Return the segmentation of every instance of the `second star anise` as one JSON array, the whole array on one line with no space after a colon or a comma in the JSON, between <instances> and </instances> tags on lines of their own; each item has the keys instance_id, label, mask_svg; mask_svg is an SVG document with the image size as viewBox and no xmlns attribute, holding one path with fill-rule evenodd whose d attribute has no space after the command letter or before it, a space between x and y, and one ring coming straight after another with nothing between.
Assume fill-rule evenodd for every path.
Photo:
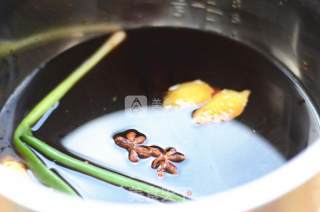
<instances>
[{"instance_id":1,"label":"second star anise","mask_svg":"<svg viewBox=\"0 0 320 212\"><path fill-rule=\"evenodd\" d=\"M165 172L172 174L177 174L177 169L175 165L171 162L181 162L185 160L185 156L174 148L170 147L163 149L161 147L157 146L150 146L151 155L157 158L153 160L151 166L153 169L157 169L157 173L159 177L163 177Z\"/></svg>"}]
</instances>

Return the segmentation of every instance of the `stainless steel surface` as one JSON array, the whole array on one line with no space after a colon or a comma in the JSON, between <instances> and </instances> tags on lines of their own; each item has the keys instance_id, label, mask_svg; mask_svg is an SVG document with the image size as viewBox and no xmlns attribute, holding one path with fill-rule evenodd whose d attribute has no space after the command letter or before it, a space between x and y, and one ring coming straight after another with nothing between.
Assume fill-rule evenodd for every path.
<instances>
[{"instance_id":1,"label":"stainless steel surface","mask_svg":"<svg viewBox=\"0 0 320 212\"><path fill-rule=\"evenodd\" d=\"M0 3L0 58L0 107L2 107L9 96L20 82L35 68L39 65L39 61L45 62L60 52L90 37L119 28L133 28L143 26L167 26L184 27L215 32L244 43L258 50L267 56L274 57L287 66L302 83L306 91L314 101L316 108L319 108L320 100L320 65L319 61L320 51L320 2L315 0L267 0L263 1L231 0L164 0L160 1L152 0L94 0L88 1L82 0L46 1L28 0L30 1L4 0ZM316 211L318 206L307 199L303 200L302 194L312 195L319 190L312 188L315 178L300 189L295 190L298 180L284 188L278 185L278 195L268 201L264 201L264 206L258 210L296 211L303 204L310 206L307 211ZM307 157L315 152L308 151L304 158L297 156L296 161L311 159L319 159L318 157ZM306 180L313 176L306 175L301 178L300 185ZM312 164L312 171L308 172L315 174L315 170L320 168ZM315 136L310 140L316 144L320 143ZM227 198L224 204L232 204ZM279 200L266 204L275 198ZM300 173L307 172L301 168ZM34 203L26 206L32 208ZM308 148L315 148L315 144ZM289 194L285 195L288 191L293 191ZM247 210L254 209L248 206ZM289 204L292 209L288 210Z\"/></svg>"}]
</instances>

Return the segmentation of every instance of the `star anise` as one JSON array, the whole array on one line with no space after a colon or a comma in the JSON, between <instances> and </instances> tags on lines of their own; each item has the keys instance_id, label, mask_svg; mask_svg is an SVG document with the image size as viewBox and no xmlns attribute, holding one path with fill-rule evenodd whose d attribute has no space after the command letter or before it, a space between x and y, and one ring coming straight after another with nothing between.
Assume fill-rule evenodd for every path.
<instances>
[{"instance_id":1,"label":"star anise","mask_svg":"<svg viewBox=\"0 0 320 212\"><path fill-rule=\"evenodd\" d=\"M136 130L132 129L123 132L115 135L113 138L116 144L121 147L127 150L129 154L128 159L132 162L138 162L140 157L142 159L150 157L151 155L150 147L142 145L145 141L146 140L146 136Z\"/></svg>"},{"instance_id":2,"label":"star anise","mask_svg":"<svg viewBox=\"0 0 320 212\"><path fill-rule=\"evenodd\" d=\"M158 146L150 146L151 154L153 157L157 157L153 161L151 165L152 169L157 169L157 173L159 177L163 177L165 172L172 174L177 174L177 167L171 162L181 162L185 160L185 156L181 153L176 150L175 148L171 147L164 149Z\"/></svg>"}]
</instances>

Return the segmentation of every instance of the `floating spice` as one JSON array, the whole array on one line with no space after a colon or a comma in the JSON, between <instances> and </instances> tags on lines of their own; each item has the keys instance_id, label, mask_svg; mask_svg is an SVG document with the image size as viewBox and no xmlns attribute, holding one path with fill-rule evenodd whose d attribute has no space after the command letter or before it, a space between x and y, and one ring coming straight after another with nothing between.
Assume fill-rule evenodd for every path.
<instances>
[{"instance_id":1,"label":"floating spice","mask_svg":"<svg viewBox=\"0 0 320 212\"><path fill-rule=\"evenodd\" d=\"M210 99L212 95L215 91L215 89L213 88L208 84L200 80L196 80L188 82L187 82L175 85L175 86L170 87L168 91L166 96L164 98L163 106L166 107L183 107L197 105L204 103Z\"/></svg>"},{"instance_id":2,"label":"floating spice","mask_svg":"<svg viewBox=\"0 0 320 212\"><path fill-rule=\"evenodd\" d=\"M217 123L234 119L238 116L243 112L245 108L250 94L250 90L245 90L241 92L236 91L228 89L219 90L219 88L213 87L206 83L200 80L196 80L192 81L183 83L170 87L168 92L164 99L163 107L174 107L197 106L201 107L193 112L192 116L195 122L199 124L203 124L212 122Z\"/></svg>"},{"instance_id":3,"label":"floating spice","mask_svg":"<svg viewBox=\"0 0 320 212\"><path fill-rule=\"evenodd\" d=\"M233 119L241 114L244 110L247 104L250 93L249 89L240 92L232 90L224 89L223 90L214 95L207 103L195 111L192 115L195 122L199 124L203 124L211 122L218 123L229 120Z\"/></svg>"},{"instance_id":4,"label":"floating spice","mask_svg":"<svg viewBox=\"0 0 320 212\"><path fill-rule=\"evenodd\" d=\"M151 165L152 169L157 169L157 173L159 177L163 177L165 172L172 174L177 174L177 167L171 162L175 162L177 163L181 162L185 160L185 156L181 153L176 150L175 148L171 147L164 149L158 146L150 146L151 150L152 157L156 157L153 161Z\"/></svg>"},{"instance_id":5,"label":"floating spice","mask_svg":"<svg viewBox=\"0 0 320 212\"><path fill-rule=\"evenodd\" d=\"M131 162L138 162L140 157L142 159L147 158L151 156L150 148L147 146L140 145L145 142L146 138L147 137L143 134L137 131L137 130L132 129L118 134L114 136L114 140L116 144L122 148L126 149L128 151L129 155L128 157Z\"/></svg>"},{"instance_id":6,"label":"floating spice","mask_svg":"<svg viewBox=\"0 0 320 212\"><path fill-rule=\"evenodd\" d=\"M172 174L177 174L177 167L172 163L174 162L178 163L185 160L184 154L177 152L175 148L169 147L164 149L156 145L148 146L140 145L145 142L146 138L144 134L133 129L132 129L116 134L113 138L116 144L122 148L126 149L129 153L128 159L132 162L137 162L141 159L145 159L151 157L156 157L152 162L151 166L153 169L157 169L157 173L159 177L163 177L165 172Z\"/></svg>"}]
</instances>

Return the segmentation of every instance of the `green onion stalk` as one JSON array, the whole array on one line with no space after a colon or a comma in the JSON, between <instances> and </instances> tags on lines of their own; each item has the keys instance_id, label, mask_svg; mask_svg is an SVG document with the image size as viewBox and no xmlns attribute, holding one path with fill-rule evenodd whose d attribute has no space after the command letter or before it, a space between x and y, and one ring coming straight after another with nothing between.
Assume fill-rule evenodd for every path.
<instances>
[{"instance_id":1,"label":"green onion stalk","mask_svg":"<svg viewBox=\"0 0 320 212\"><path fill-rule=\"evenodd\" d=\"M59 27L36 33L24 37L19 39L4 40L0 40L0 58L5 57L11 53L21 52L25 50L46 44L50 42L72 37L73 38L81 38L85 35L96 34L100 34L117 30L120 28L117 26L104 23L95 23L97 24L83 25L75 25L71 26Z\"/></svg>"},{"instance_id":2,"label":"green onion stalk","mask_svg":"<svg viewBox=\"0 0 320 212\"><path fill-rule=\"evenodd\" d=\"M175 192L144 182L132 178L106 169L101 168L72 157L55 149L33 135L31 129L34 124L52 107L63 98L66 93L102 59L106 56L126 38L126 34L122 31L116 32L92 55L75 70L63 81L59 84L33 108L21 122L18 126L14 134L14 146L19 155L24 159L28 167L40 181L47 186L68 194L76 196L78 195L77 191L64 180L42 162L32 149L37 151L51 160L64 166L83 173L92 176L105 182L138 192L144 193L151 196L169 201L178 202L187 200L187 198Z\"/></svg>"}]
</instances>

